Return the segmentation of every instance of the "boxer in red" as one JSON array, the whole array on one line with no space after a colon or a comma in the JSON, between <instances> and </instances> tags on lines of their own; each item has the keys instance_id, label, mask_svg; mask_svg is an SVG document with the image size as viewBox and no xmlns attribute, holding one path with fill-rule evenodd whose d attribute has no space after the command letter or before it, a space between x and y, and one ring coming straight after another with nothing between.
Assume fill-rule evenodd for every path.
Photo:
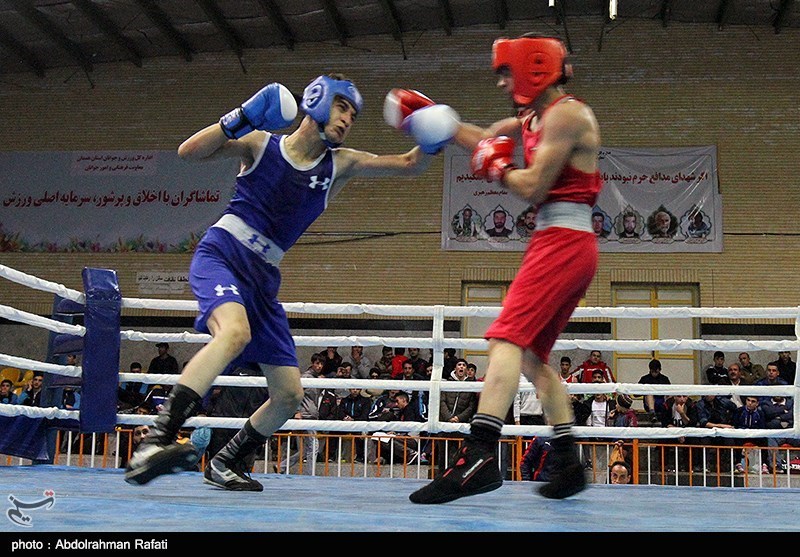
<instances>
[{"instance_id":1,"label":"boxer in red","mask_svg":"<svg viewBox=\"0 0 800 557\"><path fill-rule=\"evenodd\" d=\"M548 423L553 427L551 442L554 460L554 475L538 491L547 498L563 499L584 490L586 482L571 429L574 419L567 392L556 371L548 365L551 349L594 277L598 263L598 243L591 224L591 212L603 184L598 169L598 154L601 143L598 124L592 110L582 101L566 93L562 87L572 73L564 44L556 38L527 35L516 39L498 39L493 46L493 67L498 76L498 84L510 97L518 111L517 117L505 119L485 128L461 122L454 139L462 147L473 151L471 163L473 174L500 185L537 208L536 226L517 275L511 285L500 314L484 335L489 341L489 362L478 410L470 425L470 431L451 467L430 483L410 495L413 503L434 504L495 490L503 484L503 472L499 471L497 446L506 414L518 389L520 372L533 382L540 397ZM525 169L515 167L512 157L518 140L524 148Z\"/></svg>"}]
</instances>

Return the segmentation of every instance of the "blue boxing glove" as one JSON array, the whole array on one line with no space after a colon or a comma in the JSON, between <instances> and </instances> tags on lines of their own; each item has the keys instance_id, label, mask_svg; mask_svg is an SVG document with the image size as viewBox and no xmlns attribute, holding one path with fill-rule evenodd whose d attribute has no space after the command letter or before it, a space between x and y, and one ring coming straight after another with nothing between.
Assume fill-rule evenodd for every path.
<instances>
[{"instance_id":1,"label":"blue boxing glove","mask_svg":"<svg viewBox=\"0 0 800 557\"><path fill-rule=\"evenodd\" d=\"M222 117L219 122L224 134L231 139L238 139L255 130L281 129L290 125L297 115L297 103L294 96L284 85L277 83L270 83L254 95L242 105Z\"/></svg>"},{"instance_id":2,"label":"blue boxing glove","mask_svg":"<svg viewBox=\"0 0 800 557\"><path fill-rule=\"evenodd\" d=\"M439 104L435 104L414 111L403 120L401 127L407 133L411 135L422 151L428 154L436 154L446 145L452 141L460 125L460 117L450 106Z\"/></svg>"}]
</instances>

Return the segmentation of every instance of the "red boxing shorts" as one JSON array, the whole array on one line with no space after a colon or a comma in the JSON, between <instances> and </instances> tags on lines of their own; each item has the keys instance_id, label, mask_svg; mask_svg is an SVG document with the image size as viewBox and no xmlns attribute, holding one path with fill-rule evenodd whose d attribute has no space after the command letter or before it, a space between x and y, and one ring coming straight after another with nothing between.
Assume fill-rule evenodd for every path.
<instances>
[{"instance_id":1,"label":"red boxing shorts","mask_svg":"<svg viewBox=\"0 0 800 557\"><path fill-rule=\"evenodd\" d=\"M548 363L551 350L592 281L598 266L599 253L597 240L594 233L553 226L534 233L525 254L520 268L510 287L499 316L490 326L484 335L485 339L503 339L522 348L532 350L542 362Z\"/></svg>"}]
</instances>

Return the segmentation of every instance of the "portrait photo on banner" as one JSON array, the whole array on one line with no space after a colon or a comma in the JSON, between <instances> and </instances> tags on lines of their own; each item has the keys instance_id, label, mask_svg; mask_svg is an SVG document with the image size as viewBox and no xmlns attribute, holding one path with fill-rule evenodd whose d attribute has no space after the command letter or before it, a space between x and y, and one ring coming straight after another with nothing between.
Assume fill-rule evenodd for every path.
<instances>
[{"instance_id":1,"label":"portrait photo on banner","mask_svg":"<svg viewBox=\"0 0 800 557\"><path fill-rule=\"evenodd\" d=\"M599 168L604 185L596 204L592 209L592 226L603 252L721 252L723 247L722 228L722 200L719 192L716 146L667 148L601 148ZM473 176L470 169L470 154L454 147L448 147L444 154L443 212L442 217L442 249L457 251L524 251L535 227L536 209L511 193L497 183L490 183ZM522 168L522 154L518 149L517 164Z\"/></svg>"}]
</instances>

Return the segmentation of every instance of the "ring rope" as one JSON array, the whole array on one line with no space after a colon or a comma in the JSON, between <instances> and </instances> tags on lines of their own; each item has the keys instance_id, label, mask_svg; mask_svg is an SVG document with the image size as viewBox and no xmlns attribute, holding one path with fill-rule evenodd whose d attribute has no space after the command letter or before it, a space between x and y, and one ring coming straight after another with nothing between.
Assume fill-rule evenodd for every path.
<instances>
[{"instance_id":1,"label":"ring rope","mask_svg":"<svg viewBox=\"0 0 800 557\"><path fill-rule=\"evenodd\" d=\"M438 400L440 391L481 391L483 382L453 382L440 380L444 347L485 350L489 343L484 339L445 338L443 325L446 317L490 317L499 315L500 307L292 303L284 303L284 308L288 313L359 314L433 318L433 333L431 338L363 336L295 336L297 346L363 345L414 346L433 349L434 379L427 381L340 379L316 378L301 378L304 388L366 388L428 390L431 396L428 422L344 422L336 420L288 420L281 430L318 430L362 433L368 431L400 431L412 433L469 432L469 424L456 424L438 421ZM677 339L655 340L557 340L553 350L610 350L620 352L711 350L715 349L769 351L800 350L800 340L765 341ZM740 319L758 317L795 319L795 333L800 332L800 308L622 308L582 307L575 310L572 317L635 318L666 318L711 317ZM568 384L569 393L584 394L615 392L629 394L738 394L797 396L798 386L646 385L636 383ZM656 438L683 436L753 438L798 436L800 420L795 419L795 428L782 430L758 430L687 428L631 428L574 426L577 437L623 437ZM0 275L10 280L84 304L85 296L81 293L0 265ZM84 336L86 329L0 305L0 316L55 331ZM8 365L79 378L82 372L80 366L63 366L0 354L0 362ZM121 339L136 341L163 341L205 343L211 339L210 335L190 333L147 333L136 331L120 331ZM76 411L0 404L0 415L13 416L76 418L80 414ZM195 301L123 298L123 307L197 311ZM211 418L195 417L186 422L187 427L240 428L246 420L242 418ZM180 375L120 373L120 380L145 383L176 384ZM212 383L217 386L268 386L265 377L220 376ZM502 433L509 435L550 435L550 426L519 426L505 425ZM155 417L119 413L118 424L152 424ZM530 382L521 380L520 391L536 391Z\"/></svg>"}]
</instances>

